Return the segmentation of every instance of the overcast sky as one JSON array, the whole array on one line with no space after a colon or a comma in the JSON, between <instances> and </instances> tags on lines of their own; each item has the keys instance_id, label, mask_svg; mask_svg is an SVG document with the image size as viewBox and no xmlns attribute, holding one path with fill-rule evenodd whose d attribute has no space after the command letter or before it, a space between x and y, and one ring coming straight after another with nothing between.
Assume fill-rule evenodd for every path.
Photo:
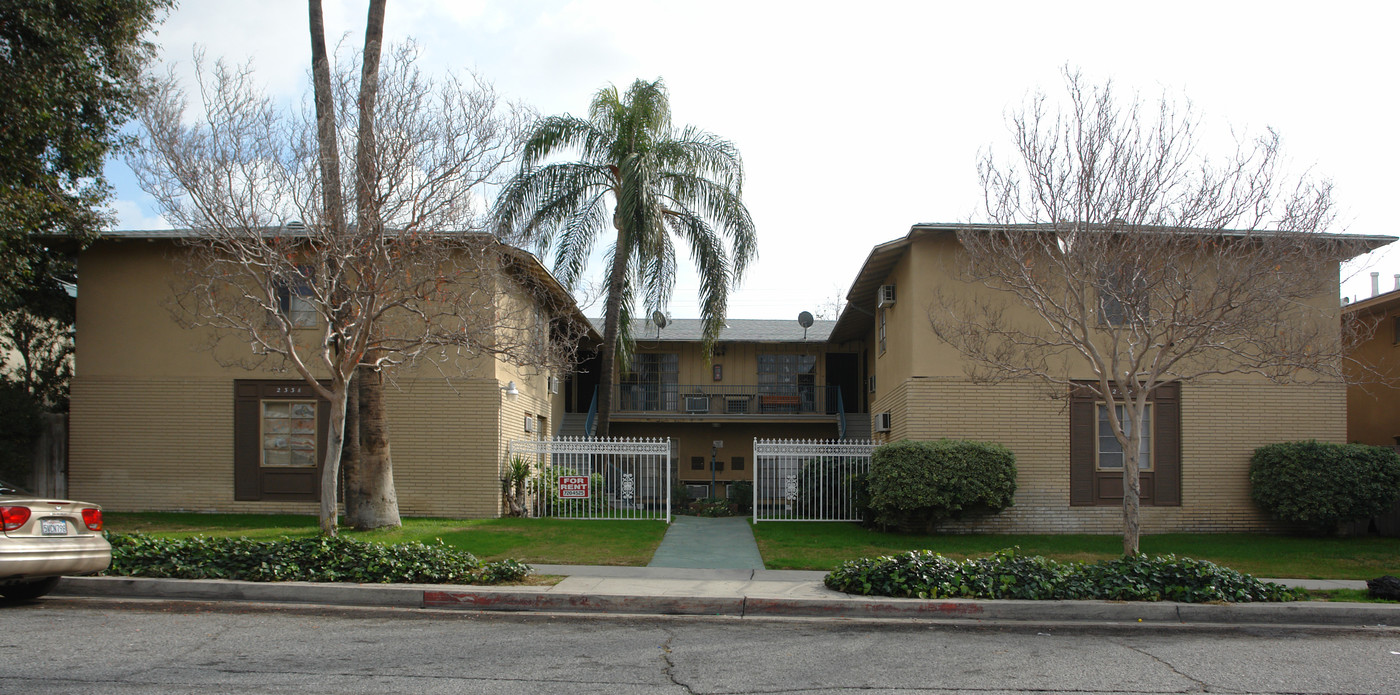
<instances>
[{"instance_id":1,"label":"overcast sky","mask_svg":"<svg viewBox=\"0 0 1400 695\"><path fill-rule=\"evenodd\" d=\"M844 294L873 245L903 236L914 223L976 220L980 193L975 174L979 150L1008 150L1006 113L1037 89L1061 95L1060 67L1071 64L1095 83L1107 79L1152 101L1166 94L1188 98L1215 136L1277 129L1293 169L1333 179L1342 217L1334 232L1398 235L1390 205L1400 187L1400 132L1397 128L1397 4L1377 2L998 2L787 2L711 0L700 2L409 0L389 3L385 39L416 38L429 70L474 69L503 94L545 113L585 115L592 94L609 82L624 88L637 78L665 78L676 125L692 124L733 141L743 155L747 178L744 197L758 228L759 257L730 306L731 318L793 318ZM196 44L212 56L252 62L270 93L298 101L309 86L306 4L292 0L184 0L158 30L163 60L187 65ZM121 228L168 227L120 162L109 165ZM1381 291L1392 289L1400 266L1400 248L1367 256L1349 269L1344 294L1369 295L1369 271L1381 271ZM328 42L362 43L366 1L325 0ZM688 273L679 281L669 314L677 318L697 317L696 282Z\"/></svg>"}]
</instances>

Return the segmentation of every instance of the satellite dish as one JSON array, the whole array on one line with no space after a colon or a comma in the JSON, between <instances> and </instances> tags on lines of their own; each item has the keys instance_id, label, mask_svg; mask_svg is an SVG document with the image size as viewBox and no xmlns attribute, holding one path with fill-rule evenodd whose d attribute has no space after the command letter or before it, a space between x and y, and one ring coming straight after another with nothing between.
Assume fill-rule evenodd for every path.
<instances>
[{"instance_id":1,"label":"satellite dish","mask_svg":"<svg viewBox=\"0 0 1400 695\"><path fill-rule=\"evenodd\" d=\"M668 322L668 320L664 313L658 310L653 312L652 317L652 322L660 329L664 329Z\"/></svg>"},{"instance_id":2,"label":"satellite dish","mask_svg":"<svg viewBox=\"0 0 1400 695\"><path fill-rule=\"evenodd\" d=\"M813 325L814 321L813 315L807 311L802 311L798 317L798 323L803 327L804 331L803 341L807 340L807 329Z\"/></svg>"}]
</instances>

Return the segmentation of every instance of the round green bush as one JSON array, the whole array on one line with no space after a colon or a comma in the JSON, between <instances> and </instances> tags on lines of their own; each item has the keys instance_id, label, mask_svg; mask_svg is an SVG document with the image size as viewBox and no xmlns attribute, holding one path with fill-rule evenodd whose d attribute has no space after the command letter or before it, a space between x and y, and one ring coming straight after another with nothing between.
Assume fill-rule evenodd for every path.
<instances>
[{"instance_id":1,"label":"round green bush","mask_svg":"<svg viewBox=\"0 0 1400 695\"><path fill-rule=\"evenodd\" d=\"M1316 532L1330 532L1341 522L1366 519L1385 512L1400 496L1400 455L1388 447L1303 441L1272 444L1256 449L1252 458L1250 476L1253 498L1262 509L1285 521L1300 524Z\"/></svg>"},{"instance_id":2,"label":"round green bush","mask_svg":"<svg viewBox=\"0 0 1400 695\"><path fill-rule=\"evenodd\" d=\"M1012 505L1016 486L1015 455L1006 447L992 443L946 439L932 442L901 441L882 445L874 451L865 484L866 502L875 524L907 531L931 531L938 522L971 513L994 513Z\"/></svg>"}]
</instances>

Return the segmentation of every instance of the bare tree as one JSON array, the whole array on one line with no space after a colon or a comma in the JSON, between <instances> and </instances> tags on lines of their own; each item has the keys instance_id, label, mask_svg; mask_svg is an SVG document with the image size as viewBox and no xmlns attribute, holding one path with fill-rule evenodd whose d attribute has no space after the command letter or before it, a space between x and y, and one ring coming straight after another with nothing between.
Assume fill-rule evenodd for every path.
<instances>
[{"instance_id":1,"label":"bare tree","mask_svg":"<svg viewBox=\"0 0 1400 695\"><path fill-rule=\"evenodd\" d=\"M537 278L534 259L485 235L460 231L475 227L482 189L514 155L521 119L483 83L454 76L432 80L417 70L413 45L394 47L377 73L377 99L372 101L373 146L356 143L355 190L338 190L339 200L356 200L356 226L346 225L323 165L351 161L345 146L326 147L313 113L283 110L257 89L248 68L196 65L203 111L196 121L188 115L184 96L172 78L161 81L139 115L140 142L129 163L170 221L191 231L186 240L184 284L175 289L175 313L186 325L209 329L216 358L229 365L293 370L330 404L331 428L320 481L322 532L335 534L337 481L350 380L359 367L379 375L406 364L435 365L445 378L465 376L484 356L525 364L564 368L579 332L564 300ZM334 132L358 132L364 121L356 60L340 61L330 76L335 108Z\"/></svg>"},{"instance_id":2,"label":"bare tree","mask_svg":"<svg viewBox=\"0 0 1400 695\"><path fill-rule=\"evenodd\" d=\"M822 320L835 320L839 318L842 311L846 305L845 292L840 286L833 284L830 295L818 304L815 312L815 318Z\"/></svg>"},{"instance_id":3,"label":"bare tree","mask_svg":"<svg viewBox=\"0 0 1400 695\"><path fill-rule=\"evenodd\" d=\"M1241 142L1223 158L1211 159L1198 153L1197 118L1166 98L1146 108L1139 99L1120 100L1110 84L1091 86L1067 69L1068 110L1051 110L1043 93L1008 118L1015 151L1009 163L986 154L979 166L987 224L968 225L957 235L965 255L956 267L961 280L991 290L941 294L929 307L934 333L961 351L975 380L1031 379L1051 384L1063 396L1073 389L1096 400L1123 453L1123 549L1126 556L1139 553L1140 457L1152 393L1161 386L1210 375L1254 374L1276 382L1339 381L1347 340L1338 327L1338 263L1365 249L1359 237L1325 234L1334 217L1330 183L1283 179L1277 133Z\"/></svg>"}]
</instances>

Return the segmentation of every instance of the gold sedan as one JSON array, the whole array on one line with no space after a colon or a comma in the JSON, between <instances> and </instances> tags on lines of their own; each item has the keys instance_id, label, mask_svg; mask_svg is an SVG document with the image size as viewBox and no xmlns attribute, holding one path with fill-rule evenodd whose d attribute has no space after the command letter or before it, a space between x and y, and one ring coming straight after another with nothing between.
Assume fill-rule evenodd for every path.
<instances>
[{"instance_id":1,"label":"gold sedan","mask_svg":"<svg viewBox=\"0 0 1400 695\"><path fill-rule=\"evenodd\" d=\"M28 495L0 480L0 595L13 600L29 600L46 594L55 587L62 575L92 574L105 569L111 562L111 547L102 534L102 511L97 505Z\"/></svg>"}]
</instances>

